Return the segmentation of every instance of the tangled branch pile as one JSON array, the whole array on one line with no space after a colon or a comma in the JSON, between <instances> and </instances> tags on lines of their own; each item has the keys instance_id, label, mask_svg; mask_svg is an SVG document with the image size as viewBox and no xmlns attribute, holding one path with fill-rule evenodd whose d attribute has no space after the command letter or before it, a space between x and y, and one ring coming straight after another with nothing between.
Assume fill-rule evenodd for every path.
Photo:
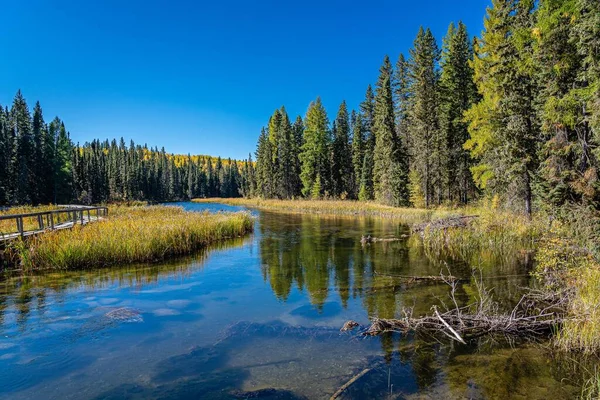
<instances>
[{"instance_id":1,"label":"tangled branch pile","mask_svg":"<svg viewBox=\"0 0 600 400\"><path fill-rule=\"evenodd\" d=\"M455 293L458 281L442 278L451 288L450 299L453 305L450 307L444 306L446 310L441 312L433 305L431 315L419 317L413 316L412 309L404 310L404 318L398 319L384 319L374 318L364 335L377 335L387 332L422 332L434 335L442 334L463 344L466 340L489 334L501 334L513 336L529 337L549 334L564 321L568 295L562 294L532 291L524 295L510 313L501 313L497 303L493 301L490 294L483 286L480 279L476 283L479 294L479 299L477 303L461 307L456 300Z\"/></svg>"}]
</instances>

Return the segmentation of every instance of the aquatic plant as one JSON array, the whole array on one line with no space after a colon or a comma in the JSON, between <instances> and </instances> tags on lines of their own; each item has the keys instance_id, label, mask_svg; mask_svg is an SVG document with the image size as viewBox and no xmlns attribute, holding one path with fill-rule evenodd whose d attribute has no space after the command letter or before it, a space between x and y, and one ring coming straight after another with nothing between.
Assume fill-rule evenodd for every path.
<instances>
[{"instance_id":1,"label":"aquatic plant","mask_svg":"<svg viewBox=\"0 0 600 400\"><path fill-rule=\"evenodd\" d=\"M163 260L173 256L188 254L216 241L238 237L252 231L253 227L252 217L246 212L212 214L185 211L178 207L152 206L154 207L114 207L109 217L102 221L84 226L77 226L72 229L45 233L29 240L26 245L19 250L24 268L31 270L91 268L138 262L153 262Z\"/></svg>"}]
</instances>

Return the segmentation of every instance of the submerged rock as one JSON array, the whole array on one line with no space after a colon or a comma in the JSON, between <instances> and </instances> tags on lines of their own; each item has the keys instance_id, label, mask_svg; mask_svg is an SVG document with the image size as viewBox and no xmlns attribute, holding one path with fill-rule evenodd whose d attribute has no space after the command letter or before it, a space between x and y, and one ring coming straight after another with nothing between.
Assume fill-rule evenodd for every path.
<instances>
[{"instance_id":1,"label":"submerged rock","mask_svg":"<svg viewBox=\"0 0 600 400\"><path fill-rule=\"evenodd\" d=\"M131 308L126 307L122 307L117 309L107 312L104 316L112 321L126 323L136 323L143 322L143 317L139 311Z\"/></svg>"}]
</instances>

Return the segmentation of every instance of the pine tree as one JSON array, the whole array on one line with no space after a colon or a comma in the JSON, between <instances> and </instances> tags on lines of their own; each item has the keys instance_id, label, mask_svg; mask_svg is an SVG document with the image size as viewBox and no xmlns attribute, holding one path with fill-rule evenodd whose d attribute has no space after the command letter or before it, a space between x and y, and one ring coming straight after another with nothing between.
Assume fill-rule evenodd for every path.
<instances>
[{"instance_id":1,"label":"pine tree","mask_svg":"<svg viewBox=\"0 0 600 400\"><path fill-rule=\"evenodd\" d=\"M402 205L407 204L408 200L406 158L399 140L396 134L392 88L392 69L389 58L386 56L382 65L376 91L374 115L373 132L375 139L373 180L375 199L382 203L392 205Z\"/></svg>"},{"instance_id":2,"label":"pine tree","mask_svg":"<svg viewBox=\"0 0 600 400\"><path fill-rule=\"evenodd\" d=\"M470 64L473 58L473 52L466 26L460 21L456 29L452 23L445 38L441 59L440 98L440 124L441 136L445 138L448 151L446 170L444 175L446 179L445 185L448 191L446 198L454 201L467 202L474 192L473 180L470 172L471 160L468 152L462 148L469 136L466 123L463 118L464 112L469 109L477 99L477 93L473 78L473 71Z\"/></svg>"},{"instance_id":3,"label":"pine tree","mask_svg":"<svg viewBox=\"0 0 600 400\"><path fill-rule=\"evenodd\" d=\"M310 196L314 198L318 188L318 197L322 196L329 185L327 184L329 173L329 159L328 155L329 143L328 117L319 97L315 101L310 104L305 118L304 141L300 154L301 168L302 192L304 196Z\"/></svg>"},{"instance_id":4,"label":"pine tree","mask_svg":"<svg viewBox=\"0 0 600 400\"><path fill-rule=\"evenodd\" d=\"M300 196L302 193L302 182L300 178L301 170L301 163L299 155L300 155L303 143L304 143L304 123L301 116L298 115L292 127L294 142L293 155L294 153L294 167L293 178L294 196Z\"/></svg>"},{"instance_id":5,"label":"pine tree","mask_svg":"<svg viewBox=\"0 0 600 400\"><path fill-rule=\"evenodd\" d=\"M351 190L352 178L352 156L350 144L350 130L347 107L344 100L340 106L335 121L335 127L333 131L332 156L331 174L332 178L332 195L336 197L346 197Z\"/></svg>"},{"instance_id":6,"label":"pine tree","mask_svg":"<svg viewBox=\"0 0 600 400\"><path fill-rule=\"evenodd\" d=\"M363 167L368 169L361 172L369 177L364 181L365 185L363 192L363 200L372 200L374 197L374 190L372 185L373 179L373 164L375 144L375 136L373 133L374 118L375 102L375 97L371 85L369 85L366 92L364 101L360 105L360 110L361 118L364 124L363 129L362 129L365 140L364 152L367 157L367 163L363 163Z\"/></svg>"},{"instance_id":7,"label":"pine tree","mask_svg":"<svg viewBox=\"0 0 600 400\"><path fill-rule=\"evenodd\" d=\"M276 135L278 139L277 147L276 168L276 180L278 197L288 199L294 197L296 190L294 178L295 174L295 170L297 162L296 142L288 114L283 106L278 112L280 119L278 125L273 128L279 130Z\"/></svg>"},{"instance_id":8,"label":"pine tree","mask_svg":"<svg viewBox=\"0 0 600 400\"><path fill-rule=\"evenodd\" d=\"M33 175L31 180L32 184L31 193L33 204L48 203L47 195L48 177L47 172L48 162L45 158L46 154L45 149L45 142L47 138L47 127L43 117L41 105L38 100L34 108L32 126L32 130L34 145L34 156L32 160L32 171Z\"/></svg>"},{"instance_id":9,"label":"pine tree","mask_svg":"<svg viewBox=\"0 0 600 400\"><path fill-rule=\"evenodd\" d=\"M362 178L362 169L364 161L365 147L365 141L363 131L363 123L361 114L354 111L352 111L351 121L352 129L352 158L353 172L352 179L353 177L352 193L354 198L357 198L360 190Z\"/></svg>"},{"instance_id":10,"label":"pine tree","mask_svg":"<svg viewBox=\"0 0 600 400\"><path fill-rule=\"evenodd\" d=\"M411 136L413 161L411 166L416 172L422 185L422 191L424 195L426 208L433 203L436 193L440 191L441 166L444 161L444 156L441 152L443 143L440 136L438 113L438 85L439 75L436 67L439 56L439 51L435 40L430 30L421 28L414 43L414 47L411 51L410 70L413 92L413 99L414 105L411 111Z\"/></svg>"},{"instance_id":11,"label":"pine tree","mask_svg":"<svg viewBox=\"0 0 600 400\"><path fill-rule=\"evenodd\" d=\"M407 157L407 166L410 170L410 162L412 155L412 142L410 132L410 114L412 107L412 93L410 71L410 67L409 63L405 58L404 54L400 54L396 64L396 68L394 72L395 80L394 92L395 100L395 109L396 127L397 135L400 139Z\"/></svg>"},{"instance_id":12,"label":"pine tree","mask_svg":"<svg viewBox=\"0 0 600 400\"><path fill-rule=\"evenodd\" d=\"M13 191L13 202L20 204L29 204L34 200L32 194L33 187L35 183L35 143L33 139L31 115L25 100L20 89L15 96L10 114L10 128L13 133L13 137L15 145L15 150L12 159Z\"/></svg>"},{"instance_id":13,"label":"pine tree","mask_svg":"<svg viewBox=\"0 0 600 400\"><path fill-rule=\"evenodd\" d=\"M275 175L275 171L273 159L273 147L264 127L259 138L256 153L256 171L257 193L260 196L264 198L271 198L275 196L276 187L276 183L274 179Z\"/></svg>"}]
</instances>

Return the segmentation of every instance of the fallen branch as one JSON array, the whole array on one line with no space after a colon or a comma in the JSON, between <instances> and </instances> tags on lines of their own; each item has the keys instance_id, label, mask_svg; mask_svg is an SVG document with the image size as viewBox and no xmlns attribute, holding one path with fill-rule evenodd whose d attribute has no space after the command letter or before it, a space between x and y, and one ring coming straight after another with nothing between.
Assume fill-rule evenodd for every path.
<instances>
[{"instance_id":1,"label":"fallen branch","mask_svg":"<svg viewBox=\"0 0 600 400\"><path fill-rule=\"evenodd\" d=\"M362 245L379 242L392 242L401 241L410 236L408 235L401 235L400 237L390 238L382 238L372 237L369 235L367 236L362 236L361 239L361 243Z\"/></svg>"},{"instance_id":2,"label":"fallen branch","mask_svg":"<svg viewBox=\"0 0 600 400\"><path fill-rule=\"evenodd\" d=\"M466 344L466 343L458 333L441 317L436 307L434 307L434 309L435 313L438 318L444 325L454 336L458 341L464 344Z\"/></svg>"},{"instance_id":3,"label":"fallen branch","mask_svg":"<svg viewBox=\"0 0 600 400\"><path fill-rule=\"evenodd\" d=\"M366 374L371 371L371 368L366 368L352 378L338 389L330 398L330 400L334 400L341 396L345 390L346 390L355 382L359 379Z\"/></svg>"},{"instance_id":4,"label":"fallen branch","mask_svg":"<svg viewBox=\"0 0 600 400\"><path fill-rule=\"evenodd\" d=\"M468 280L466 279L462 279L451 275L445 276L412 276L404 275L384 274L376 272L375 271L375 275L383 276L392 278L396 278L409 281L410 282L422 281L443 282L451 281Z\"/></svg>"}]
</instances>

